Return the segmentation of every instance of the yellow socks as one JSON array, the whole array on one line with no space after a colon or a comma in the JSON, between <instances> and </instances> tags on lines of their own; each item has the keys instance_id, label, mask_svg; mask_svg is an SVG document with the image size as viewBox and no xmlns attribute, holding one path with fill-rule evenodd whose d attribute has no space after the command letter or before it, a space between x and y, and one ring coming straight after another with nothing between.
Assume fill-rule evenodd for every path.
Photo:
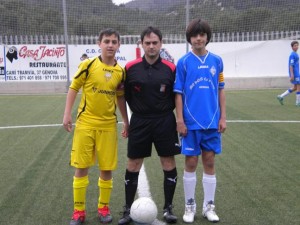
<instances>
[{"instance_id":1,"label":"yellow socks","mask_svg":"<svg viewBox=\"0 0 300 225\"><path fill-rule=\"evenodd\" d=\"M100 177L98 181L99 191L98 208L103 208L101 207L107 206L109 205L111 193L113 185L113 180L102 180Z\"/></svg>"},{"instance_id":2,"label":"yellow socks","mask_svg":"<svg viewBox=\"0 0 300 225\"><path fill-rule=\"evenodd\" d=\"M74 210L81 210L79 211L85 210L86 192L89 181L88 176L80 177L75 177L74 175L73 180L73 194L74 206Z\"/></svg>"},{"instance_id":3,"label":"yellow socks","mask_svg":"<svg viewBox=\"0 0 300 225\"><path fill-rule=\"evenodd\" d=\"M73 180L73 192L74 206L74 210L78 210L80 211L85 210L86 194L87 186L89 185L89 181L88 176L82 177L75 177L74 175ZM113 179L104 181L100 177L98 181L99 191L98 208L101 208L109 205L111 193L113 185Z\"/></svg>"}]
</instances>

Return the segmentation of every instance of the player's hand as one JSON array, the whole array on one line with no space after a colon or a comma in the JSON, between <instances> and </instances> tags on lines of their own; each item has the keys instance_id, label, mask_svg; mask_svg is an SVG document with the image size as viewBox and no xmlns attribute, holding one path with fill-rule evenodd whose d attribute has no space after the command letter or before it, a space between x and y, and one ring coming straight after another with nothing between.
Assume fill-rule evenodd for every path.
<instances>
[{"instance_id":1,"label":"player's hand","mask_svg":"<svg viewBox=\"0 0 300 225\"><path fill-rule=\"evenodd\" d=\"M226 119L225 118L221 118L219 121L219 123L218 132L223 133L225 132L226 128Z\"/></svg>"},{"instance_id":2,"label":"player's hand","mask_svg":"<svg viewBox=\"0 0 300 225\"><path fill-rule=\"evenodd\" d=\"M177 132L178 132L180 136L186 136L187 134L187 128L184 122L182 121L178 121L176 122L177 124Z\"/></svg>"},{"instance_id":3,"label":"player's hand","mask_svg":"<svg viewBox=\"0 0 300 225\"><path fill-rule=\"evenodd\" d=\"M64 129L68 132L71 132L72 130L72 120L71 115L64 115L63 121L63 125Z\"/></svg>"},{"instance_id":4,"label":"player's hand","mask_svg":"<svg viewBox=\"0 0 300 225\"><path fill-rule=\"evenodd\" d=\"M123 129L121 133L121 134L123 138L127 138L128 136L129 124L127 123L123 123Z\"/></svg>"}]
</instances>

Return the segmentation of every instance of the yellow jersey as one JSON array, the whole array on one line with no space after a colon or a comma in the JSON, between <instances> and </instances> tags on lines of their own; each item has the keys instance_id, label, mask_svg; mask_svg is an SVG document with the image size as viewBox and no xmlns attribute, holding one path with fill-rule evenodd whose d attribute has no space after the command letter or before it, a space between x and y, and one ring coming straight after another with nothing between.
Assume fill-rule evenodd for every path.
<instances>
[{"instance_id":1,"label":"yellow jersey","mask_svg":"<svg viewBox=\"0 0 300 225\"><path fill-rule=\"evenodd\" d=\"M91 129L95 129L110 130L115 129L117 120L116 113L116 96L124 96L124 89L125 71L116 61L116 64L112 66L107 65L103 63L100 56L84 60L79 66L71 83L70 88L78 92L82 87L82 94L78 109L76 127L81 127Z\"/></svg>"}]
</instances>

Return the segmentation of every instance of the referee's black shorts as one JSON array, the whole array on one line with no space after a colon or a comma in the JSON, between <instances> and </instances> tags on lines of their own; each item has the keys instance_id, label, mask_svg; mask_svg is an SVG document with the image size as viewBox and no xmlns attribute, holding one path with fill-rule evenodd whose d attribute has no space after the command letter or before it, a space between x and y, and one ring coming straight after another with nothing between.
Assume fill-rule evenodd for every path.
<instances>
[{"instance_id":1,"label":"referee's black shorts","mask_svg":"<svg viewBox=\"0 0 300 225\"><path fill-rule=\"evenodd\" d=\"M127 156L132 159L150 157L152 150L152 143L153 143L157 152L158 156L172 156L180 154L180 149L176 127L176 121L174 113L170 112L165 115L162 115L150 117L141 116L134 113L131 118L130 123L128 141L128 149Z\"/></svg>"}]
</instances>

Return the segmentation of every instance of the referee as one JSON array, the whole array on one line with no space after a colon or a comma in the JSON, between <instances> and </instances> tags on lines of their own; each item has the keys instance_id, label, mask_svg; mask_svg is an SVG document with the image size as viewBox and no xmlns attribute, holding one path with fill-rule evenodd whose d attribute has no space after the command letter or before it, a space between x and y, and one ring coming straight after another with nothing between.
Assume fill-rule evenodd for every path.
<instances>
[{"instance_id":1,"label":"referee","mask_svg":"<svg viewBox=\"0 0 300 225\"><path fill-rule=\"evenodd\" d=\"M164 174L164 194L165 202L163 208L163 212L164 218L167 223L177 223L177 218L172 211L173 206L172 203L177 181L177 172L175 160L175 155L180 153L176 128L176 120L173 111L175 107L175 97L173 92L173 88L175 77L175 65L172 63L160 57L160 52L162 44L162 35L159 29L152 27L147 27L141 34L141 42L144 52L144 56L126 64L125 69L126 73L125 86L125 98L132 112L132 116L130 122L128 138L128 150L127 155L128 159L127 168L125 174L125 203L123 215L118 224L122 225L131 223L130 212L130 208L134 200L137 189L139 172L143 163L144 158L151 156L152 145L153 143L159 157Z\"/></svg>"}]
</instances>

